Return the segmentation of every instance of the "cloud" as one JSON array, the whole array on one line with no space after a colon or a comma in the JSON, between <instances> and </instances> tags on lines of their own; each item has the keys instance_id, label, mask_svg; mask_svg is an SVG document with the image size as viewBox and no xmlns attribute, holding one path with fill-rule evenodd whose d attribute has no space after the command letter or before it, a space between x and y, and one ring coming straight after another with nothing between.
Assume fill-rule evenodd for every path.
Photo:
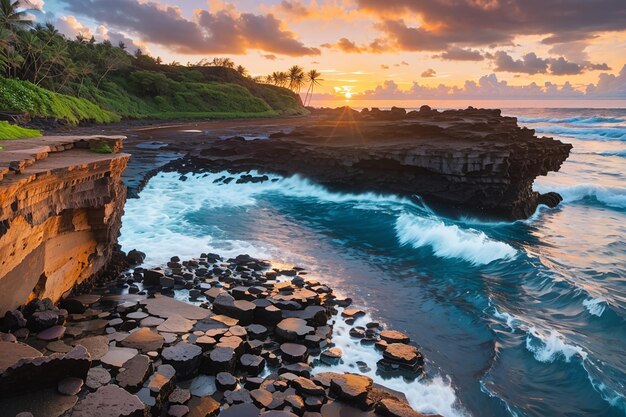
<instances>
[{"instance_id":1,"label":"cloud","mask_svg":"<svg viewBox=\"0 0 626 417\"><path fill-rule=\"evenodd\" d=\"M272 53L294 56L320 55L319 49L306 46L296 38L295 34L282 27L281 22L271 14L260 15L249 13L238 14L231 9L227 9L210 12L206 10L197 10L194 19L190 20L184 17L179 8L141 0L63 0L72 13L94 19L110 27L137 35L142 41L159 45L179 53L188 54L202 54L217 53L244 54L252 48Z\"/></svg>"},{"instance_id":2,"label":"cloud","mask_svg":"<svg viewBox=\"0 0 626 417\"><path fill-rule=\"evenodd\" d=\"M90 28L82 24L76 17L72 15L62 16L55 22L55 26L59 32L63 34L72 39L81 34L84 38L90 39L94 34Z\"/></svg>"},{"instance_id":3,"label":"cloud","mask_svg":"<svg viewBox=\"0 0 626 417\"><path fill-rule=\"evenodd\" d=\"M360 53L364 50L362 48L356 45L356 43L346 38L340 38L338 42L335 45L336 48L343 52L350 53Z\"/></svg>"},{"instance_id":4,"label":"cloud","mask_svg":"<svg viewBox=\"0 0 626 417\"><path fill-rule=\"evenodd\" d=\"M449 86L442 84L433 87L421 85L415 81L408 90L401 89L394 81L388 80L373 89L354 95L354 99L388 99L408 100L413 99L558 99L626 99L626 64L620 72L616 75L607 73L600 74L597 84L589 84L584 91L574 88L568 81L560 85L549 82L540 85L534 82L526 85L510 85L505 81L500 81L495 74L486 75L480 78L478 82L469 80L465 82L463 87Z\"/></svg>"},{"instance_id":5,"label":"cloud","mask_svg":"<svg viewBox=\"0 0 626 417\"><path fill-rule=\"evenodd\" d=\"M23 4L27 9L42 11L46 2L43 0L23 0L21 4Z\"/></svg>"},{"instance_id":6,"label":"cloud","mask_svg":"<svg viewBox=\"0 0 626 417\"><path fill-rule=\"evenodd\" d=\"M421 77L424 78L429 78L436 77L436 72L434 69L430 68L421 73Z\"/></svg>"},{"instance_id":7,"label":"cloud","mask_svg":"<svg viewBox=\"0 0 626 417\"><path fill-rule=\"evenodd\" d=\"M355 7L354 1L350 0L312 0L307 3L300 0L281 0L278 4L268 7L261 7L261 10L288 18L295 21L310 20L335 21L339 20L348 21L352 21L366 17Z\"/></svg>"},{"instance_id":8,"label":"cloud","mask_svg":"<svg viewBox=\"0 0 626 417\"><path fill-rule=\"evenodd\" d=\"M495 71L531 74L532 75L540 73L546 73L548 69L548 60L540 58L534 53L525 54L522 58L516 60L507 53L503 51L499 51L495 53L494 58Z\"/></svg>"},{"instance_id":9,"label":"cloud","mask_svg":"<svg viewBox=\"0 0 626 417\"><path fill-rule=\"evenodd\" d=\"M439 58L444 60L461 61L483 61L484 57L480 51L471 49L465 49L453 46L448 48L447 50L442 53L438 55L434 55L433 58Z\"/></svg>"},{"instance_id":10,"label":"cloud","mask_svg":"<svg viewBox=\"0 0 626 417\"><path fill-rule=\"evenodd\" d=\"M380 65L381 69L388 70L390 67L388 65L382 64Z\"/></svg>"},{"instance_id":11,"label":"cloud","mask_svg":"<svg viewBox=\"0 0 626 417\"><path fill-rule=\"evenodd\" d=\"M587 61L579 63L570 61L563 57L555 58L540 58L534 53L528 53L521 58L516 60L507 53L503 51L498 51L491 57L495 66L494 71L502 72L523 73L531 75L549 73L553 75L576 75L587 71L606 70L610 69L606 63L596 64Z\"/></svg>"},{"instance_id":12,"label":"cloud","mask_svg":"<svg viewBox=\"0 0 626 417\"><path fill-rule=\"evenodd\" d=\"M622 0L569 1L559 0L536 0L514 1L483 0L357 0L360 9L382 18L380 29L396 42L398 47L408 50L444 50L451 44L465 45L510 44L517 35L548 35L544 42L552 44L587 39L600 32L620 31L626 29L626 3ZM419 27L409 27L404 23L403 18L421 21Z\"/></svg>"},{"instance_id":13,"label":"cloud","mask_svg":"<svg viewBox=\"0 0 626 417\"><path fill-rule=\"evenodd\" d=\"M273 54L263 54L262 57L268 60L272 60L273 61L277 59L277 56Z\"/></svg>"}]
</instances>

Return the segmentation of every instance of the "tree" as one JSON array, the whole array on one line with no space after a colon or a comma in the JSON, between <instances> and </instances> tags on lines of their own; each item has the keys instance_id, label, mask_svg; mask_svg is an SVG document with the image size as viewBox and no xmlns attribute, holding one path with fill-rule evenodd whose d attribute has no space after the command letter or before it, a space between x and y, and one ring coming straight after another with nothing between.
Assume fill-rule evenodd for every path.
<instances>
[{"instance_id":1,"label":"tree","mask_svg":"<svg viewBox=\"0 0 626 417\"><path fill-rule=\"evenodd\" d=\"M28 17L28 13L31 9L27 3L20 0L0 0L0 27L14 32L32 27L33 22Z\"/></svg>"},{"instance_id":2,"label":"tree","mask_svg":"<svg viewBox=\"0 0 626 417\"><path fill-rule=\"evenodd\" d=\"M305 77L304 70L298 65L291 66L288 71L289 87L293 92L299 93L301 89L304 82Z\"/></svg>"},{"instance_id":3,"label":"tree","mask_svg":"<svg viewBox=\"0 0 626 417\"><path fill-rule=\"evenodd\" d=\"M306 73L306 78L309 83L309 87L308 87L304 103L306 107L307 103L307 98L309 102L309 104L312 98L313 90L315 85L319 85L322 80L320 79L321 73L314 69Z\"/></svg>"},{"instance_id":4,"label":"tree","mask_svg":"<svg viewBox=\"0 0 626 417\"><path fill-rule=\"evenodd\" d=\"M236 68L236 70L240 75L245 77L248 75L248 71L247 70L244 66L240 65L239 64Z\"/></svg>"}]
</instances>

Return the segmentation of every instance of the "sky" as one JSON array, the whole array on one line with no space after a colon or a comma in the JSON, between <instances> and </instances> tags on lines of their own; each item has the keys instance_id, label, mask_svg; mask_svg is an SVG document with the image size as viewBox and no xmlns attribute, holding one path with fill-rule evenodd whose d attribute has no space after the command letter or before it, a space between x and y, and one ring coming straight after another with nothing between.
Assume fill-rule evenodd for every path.
<instances>
[{"instance_id":1,"label":"sky","mask_svg":"<svg viewBox=\"0 0 626 417\"><path fill-rule=\"evenodd\" d=\"M162 58L164 62L195 63L204 58L227 57L246 67L251 75L265 75L275 71L283 71L295 64L322 72L323 82L314 94L319 98L404 99L435 98L626 98L626 0L266 0L262 1L240 0L227 1L205 0L29 0L37 10L33 12L38 22L52 22L66 35L73 37L80 33L100 40L123 41L129 46Z\"/></svg>"}]
</instances>

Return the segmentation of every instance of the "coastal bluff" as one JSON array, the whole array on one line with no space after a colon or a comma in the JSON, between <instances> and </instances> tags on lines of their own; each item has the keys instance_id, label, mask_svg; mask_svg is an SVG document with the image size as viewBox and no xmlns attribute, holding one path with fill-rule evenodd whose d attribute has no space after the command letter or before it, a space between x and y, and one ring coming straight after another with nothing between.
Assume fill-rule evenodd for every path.
<instances>
[{"instance_id":1,"label":"coastal bluff","mask_svg":"<svg viewBox=\"0 0 626 417\"><path fill-rule=\"evenodd\" d=\"M562 199L557 193L540 194L531 189L535 178L559 170L573 146L551 138L536 136L534 130L518 126L516 117L501 116L501 110L467 108L463 110L437 111L423 105L419 111L365 109L360 112L347 108L313 110L313 118L271 133L268 140L251 140L237 136L185 147L178 142L173 149L189 150L189 158L172 164L172 169L183 173L226 170L239 171L253 170L289 175L299 174L320 184L340 191L393 193L410 197L418 196L439 209L458 215L471 214L514 220L530 217L541 203L554 208Z\"/></svg>"},{"instance_id":2,"label":"coastal bluff","mask_svg":"<svg viewBox=\"0 0 626 417\"><path fill-rule=\"evenodd\" d=\"M0 314L24 304L34 298L49 298L55 302L75 286L99 271L110 261L121 225L121 217L126 196L126 189L120 180L130 155L120 152L124 136L64 136L5 141L0 156Z\"/></svg>"}]
</instances>

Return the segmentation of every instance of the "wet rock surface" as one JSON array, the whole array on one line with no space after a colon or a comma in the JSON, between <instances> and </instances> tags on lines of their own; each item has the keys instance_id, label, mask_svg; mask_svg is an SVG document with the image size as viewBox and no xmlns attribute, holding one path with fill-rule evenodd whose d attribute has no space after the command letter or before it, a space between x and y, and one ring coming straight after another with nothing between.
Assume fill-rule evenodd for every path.
<instances>
[{"instance_id":1,"label":"wet rock surface","mask_svg":"<svg viewBox=\"0 0 626 417\"><path fill-rule=\"evenodd\" d=\"M28 326L28 320L19 320L21 309L9 314L13 327L0 342L0 393L9 398L45 398L31 407L16 412L35 410L34 415L73 417L91 416L263 416L267 417L370 416L418 417L403 395L376 385L370 377L357 373L370 370L366 364L354 368L353 373L318 372L318 364L326 371L341 363L350 353L333 344L333 325L340 320L354 338L371 340L371 353L379 352L379 370L389 376L417 378L423 374L423 356L403 333L382 329L377 323L359 324L365 312L356 308L344 309L351 302L336 299L331 289L308 277L302 268L272 269L271 264L245 255L226 260L212 254L205 254L187 262L174 257L163 269L146 270L138 268L85 296L74 297L62 304L71 310L60 325L59 319L39 322L34 331L18 341L12 336ZM119 281L131 278L141 291L120 290ZM162 278L170 277L179 282L173 287L163 286ZM75 330L62 332L59 327Z\"/></svg>"}]
</instances>

